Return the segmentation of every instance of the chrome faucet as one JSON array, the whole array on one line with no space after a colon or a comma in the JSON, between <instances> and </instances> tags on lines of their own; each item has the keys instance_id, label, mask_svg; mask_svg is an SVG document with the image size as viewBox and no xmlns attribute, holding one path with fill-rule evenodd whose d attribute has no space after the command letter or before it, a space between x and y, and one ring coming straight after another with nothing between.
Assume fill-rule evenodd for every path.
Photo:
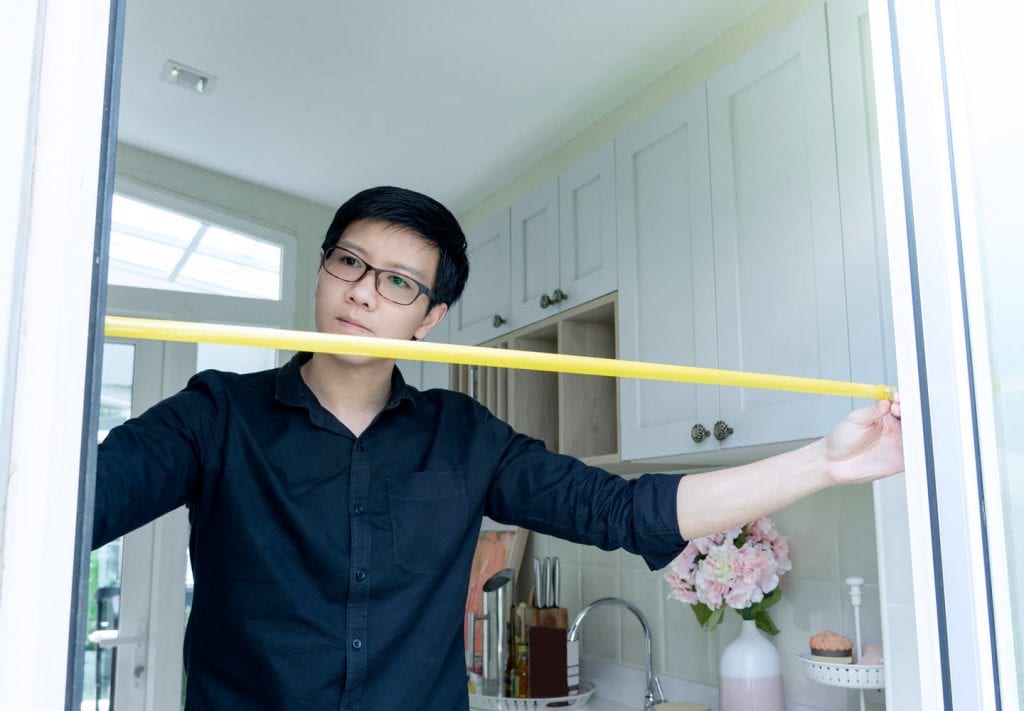
<instances>
[{"instance_id":1,"label":"chrome faucet","mask_svg":"<svg viewBox=\"0 0 1024 711\"><path fill-rule=\"evenodd\" d=\"M608 597L596 600L585 607L577 614L568 631L568 641L575 641L578 636L579 627L583 620L590 611L597 607L609 604L625 608L634 614L640 622L645 640L645 656L646 689L644 697L644 711L651 711L656 704L664 703L665 700L659 680L654 672L651 634L649 625L644 615L639 608L624 599Z\"/></svg>"}]
</instances>

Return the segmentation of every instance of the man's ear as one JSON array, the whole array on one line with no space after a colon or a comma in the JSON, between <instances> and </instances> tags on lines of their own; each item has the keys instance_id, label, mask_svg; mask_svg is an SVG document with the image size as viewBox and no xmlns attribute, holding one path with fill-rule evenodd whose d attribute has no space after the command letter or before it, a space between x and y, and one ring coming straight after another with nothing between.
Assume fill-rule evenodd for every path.
<instances>
[{"instance_id":1,"label":"man's ear","mask_svg":"<svg viewBox=\"0 0 1024 711\"><path fill-rule=\"evenodd\" d=\"M441 321L448 311L448 304L440 303L434 305L426 314L419 328L415 332L413 337L417 340L423 340L436 325Z\"/></svg>"}]
</instances>

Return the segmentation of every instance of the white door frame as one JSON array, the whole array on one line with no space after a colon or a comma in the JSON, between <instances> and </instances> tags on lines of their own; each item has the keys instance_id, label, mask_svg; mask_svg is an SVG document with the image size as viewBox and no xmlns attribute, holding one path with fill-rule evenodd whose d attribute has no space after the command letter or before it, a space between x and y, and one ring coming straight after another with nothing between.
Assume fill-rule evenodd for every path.
<instances>
[{"instance_id":1,"label":"white door frame","mask_svg":"<svg viewBox=\"0 0 1024 711\"><path fill-rule=\"evenodd\" d=\"M898 372L903 391L908 534L913 552L910 562L917 633L918 709L997 709L1000 693L995 654L991 572L982 486L982 436L977 423L985 417L976 395L972 356L978 362L979 332L985 331L983 316L971 325L968 303L977 302L976 245L970 240L970 185L963 180L964 146L953 126L963 127L965 97L956 83L959 71L955 24L947 15L955 10L997 14L995 5L959 0L869 0L881 163L888 243ZM1003 678L1004 708L1016 708L1016 689L1011 700ZM1013 82L1009 67L992 67Z\"/></svg>"},{"instance_id":2,"label":"white door frame","mask_svg":"<svg viewBox=\"0 0 1024 711\"><path fill-rule=\"evenodd\" d=\"M0 239L0 327L7 337L0 386L0 638L5 641L0 686L10 707L48 710L75 704L74 691L56 682L78 663L79 645L69 645L79 484L83 455L82 428L89 322L108 31L112 0L24 0L3 5L2 50L10 80L0 121L4 161L0 159L0 227L15 239ZM975 422L965 330L964 266L956 187L949 156L961 153L948 122L963 116L961 95L950 93L943 61L955 66L956 56L947 51L953 26L940 16L959 1L871 0L872 43L886 208L899 372L906 414L908 518L916 549L911 568L914 585L921 708L993 708L996 698L978 468ZM57 234L62 249L52 249Z\"/></svg>"},{"instance_id":3,"label":"white door frame","mask_svg":"<svg viewBox=\"0 0 1024 711\"><path fill-rule=\"evenodd\" d=\"M0 639L4 640L0 677L5 707L48 710L73 706L77 693L60 680L81 679L79 599L75 563L82 558L76 542L80 494L79 487L89 446L83 432L88 345L94 334L90 319L97 306L93 294L94 251L101 162L111 0L21 0L1 4L0 51L7 73L0 129L0 331L5 338L0 371Z\"/></svg>"}]
</instances>

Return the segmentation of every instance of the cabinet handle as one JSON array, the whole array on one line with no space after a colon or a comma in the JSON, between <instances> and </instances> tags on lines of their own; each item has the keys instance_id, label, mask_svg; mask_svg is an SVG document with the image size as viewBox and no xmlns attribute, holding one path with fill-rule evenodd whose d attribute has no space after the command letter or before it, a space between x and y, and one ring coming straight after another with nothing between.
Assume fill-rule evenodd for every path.
<instances>
[{"instance_id":1,"label":"cabinet handle","mask_svg":"<svg viewBox=\"0 0 1024 711\"><path fill-rule=\"evenodd\" d=\"M713 434L718 441L723 441L731 435L735 431L726 422L719 420L713 425Z\"/></svg>"},{"instance_id":2,"label":"cabinet handle","mask_svg":"<svg viewBox=\"0 0 1024 711\"><path fill-rule=\"evenodd\" d=\"M506 319L502 318L499 314L495 314L492 320L492 324L494 328L498 328L506 323Z\"/></svg>"},{"instance_id":3,"label":"cabinet handle","mask_svg":"<svg viewBox=\"0 0 1024 711\"><path fill-rule=\"evenodd\" d=\"M700 443L712 433L704 427L702 423L696 423L691 430L691 437L694 442Z\"/></svg>"},{"instance_id":4,"label":"cabinet handle","mask_svg":"<svg viewBox=\"0 0 1024 711\"><path fill-rule=\"evenodd\" d=\"M552 305L560 303L568 298L568 295L559 288L556 288L551 295L544 294L540 297L539 304L542 309L545 309Z\"/></svg>"}]
</instances>

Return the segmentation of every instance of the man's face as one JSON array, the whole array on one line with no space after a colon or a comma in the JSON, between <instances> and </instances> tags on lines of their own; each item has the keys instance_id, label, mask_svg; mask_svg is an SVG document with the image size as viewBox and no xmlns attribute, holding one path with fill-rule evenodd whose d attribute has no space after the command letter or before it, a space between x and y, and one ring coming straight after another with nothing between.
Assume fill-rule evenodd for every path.
<instances>
[{"instance_id":1,"label":"man's face","mask_svg":"<svg viewBox=\"0 0 1024 711\"><path fill-rule=\"evenodd\" d=\"M408 340L412 338L423 339L447 312L447 305L438 304L428 311L429 300L426 294L420 294L412 304L402 306L385 298L377 291L375 271L369 270L356 282L345 282L320 269L318 276L315 301L315 322L317 331ZM377 220L360 220L349 225L336 244L370 266L398 273L433 289L439 258L438 249L414 232Z\"/></svg>"}]
</instances>

